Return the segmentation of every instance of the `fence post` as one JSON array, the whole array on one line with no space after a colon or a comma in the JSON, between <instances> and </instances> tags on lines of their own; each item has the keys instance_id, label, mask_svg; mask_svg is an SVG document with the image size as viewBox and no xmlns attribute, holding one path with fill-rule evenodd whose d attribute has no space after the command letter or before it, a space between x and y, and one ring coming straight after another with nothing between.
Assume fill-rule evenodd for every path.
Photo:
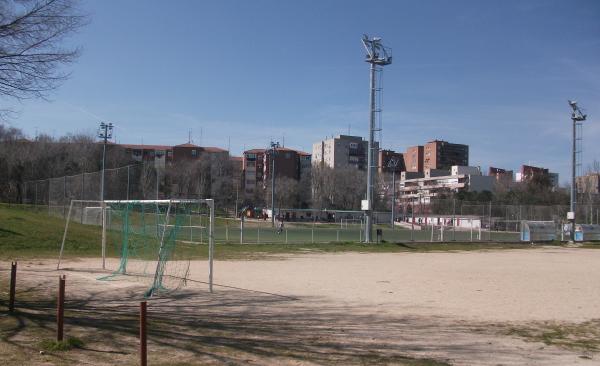
<instances>
[{"instance_id":1,"label":"fence post","mask_svg":"<svg viewBox=\"0 0 600 366\"><path fill-rule=\"evenodd\" d=\"M430 242L433 242L434 236L434 226L432 221L431 224L431 237Z\"/></svg>"},{"instance_id":2,"label":"fence post","mask_svg":"<svg viewBox=\"0 0 600 366\"><path fill-rule=\"evenodd\" d=\"M140 325L140 332L139 336L140 340L140 366L147 366L147 337L146 324L147 304L145 300L140 303L140 313L139 317Z\"/></svg>"},{"instance_id":3,"label":"fence post","mask_svg":"<svg viewBox=\"0 0 600 366\"><path fill-rule=\"evenodd\" d=\"M130 165L128 165L127 168L127 184L126 199L129 200L130 186Z\"/></svg>"},{"instance_id":4,"label":"fence post","mask_svg":"<svg viewBox=\"0 0 600 366\"><path fill-rule=\"evenodd\" d=\"M240 244L243 244L243 239L244 223L244 219L242 215L240 218ZM243 216L243 213L242 214Z\"/></svg>"},{"instance_id":5,"label":"fence post","mask_svg":"<svg viewBox=\"0 0 600 366\"><path fill-rule=\"evenodd\" d=\"M9 305L9 312L13 313L14 309L15 296L16 284L16 280L17 264L16 260L11 263L11 271L10 284Z\"/></svg>"},{"instance_id":6,"label":"fence post","mask_svg":"<svg viewBox=\"0 0 600 366\"><path fill-rule=\"evenodd\" d=\"M228 223L227 219L225 219L226 221L226 230L225 232L226 236L226 240L227 244L229 242L229 238Z\"/></svg>"},{"instance_id":7,"label":"fence post","mask_svg":"<svg viewBox=\"0 0 600 366\"><path fill-rule=\"evenodd\" d=\"M336 241L339 242L340 241L339 236L339 230L340 229L336 230Z\"/></svg>"},{"instance_id":8,"label":"fence post","mask_svg":"<svg viewBox=\"0 0 600 366\"><path fill-rule=\"evenodd\" d=\"M63 177L63 200L62 204L63 208L63 218L65 218L66 214L66 209L65 205L66 199L66 177L67 179L66 175L64 176Z\"/></svg>"},{"instance_id":9,"label":"fence post","mask_svg":"<svg viewBox=\"0 0 600 366\"><path fill-rule=\"evenodd\" d=\"M288 231L289 230L285 229L285 243L288 244Z\"/></svg>"},{"instance_id":10,"label":"fence post","mask_svg":"<svg viewBox=\"0 0 600 366\"><path fill-rule=\"evenodd\" d=\"M63 329L64 327L64 317L65 285L65 281L66 277L66 275L59 276L59 288L57 306L57 341L59 342L63 341L64 335Z\"/></svg>"},{"instance_id":11,"label":"fence post","mask_svg":"<svg viewBox=\"0 0 600 366\"><path fill-rule=\"evenodd\" d=\"M492 213L492 201L490 201L489 204L488 224L489 235L488 236L490 242L492 239L492 223L491 219Z\"/></svg>"},{"instance_id":12,"label":"fence post","mask_svg":"<svg viewBox=\"0 0 600 366\"><path fill-rule=\"evenodd\" d=\"M257 244L260 244L260 223L259 221L257 228Z\"/></svg>"},{"instance_id":13,"label":"fence post","mask_svg":"<svg viewBox=\"0 0 600 366\"><path fill-rule=\"evenodd\" d=\"M473 239L473 220L471 217L470 222L470 240L472 243Z\"/></svg>"},{"instance_id":14,"label":"fence post","mask_svg":"<svg viewBox=\"0 0 600 366\"><path fill-rule=\"evenodd\" d=\"M314 243L314 223L313 226L311 229L311 243Z\"/></svg>"},{"instance_id":15,"label":"fence post","mask_svg":"<svg viewBox=\"0 0 600 366\"><path fill-rule=\"evenodd\" d=\"M454 241L456 240L455 236L456 220L456 214L455 199L453 199L453 211L452 228L453 228L452 233L452 241Z\"/></svg>"}]
</instances>

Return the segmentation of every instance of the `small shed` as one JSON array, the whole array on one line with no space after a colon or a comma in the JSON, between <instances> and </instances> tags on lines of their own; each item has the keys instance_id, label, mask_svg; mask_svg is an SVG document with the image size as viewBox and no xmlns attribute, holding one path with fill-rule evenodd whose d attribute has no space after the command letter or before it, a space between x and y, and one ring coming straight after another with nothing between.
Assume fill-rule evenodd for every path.
<instances>
[{"instance_id":1,"label":"small shed","mask_svg":"<svg viewBox=\"0 0 600 366\"><path fill-rule=\"evenodd\" d=\"M584 224L577 224L575 227L575 241L581 242L584 241L600 241L600 225Z\"/></svg>"},{"instance_id":2,"label":"small shed","mask_svg":"<svg viewBox=\"0 0 600 366\"><path fill-rule=\"evenodd\" d=\"M554 221L521 221L521 241L526 242L554 241L557 237L556 230L556 226Z\"/></svg>"}]
</instances>

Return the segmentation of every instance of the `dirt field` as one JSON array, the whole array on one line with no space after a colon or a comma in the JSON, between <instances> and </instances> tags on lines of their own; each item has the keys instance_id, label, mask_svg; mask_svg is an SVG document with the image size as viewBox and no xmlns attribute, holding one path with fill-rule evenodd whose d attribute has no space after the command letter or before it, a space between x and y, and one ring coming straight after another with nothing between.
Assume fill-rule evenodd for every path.
<instances>
[{"instance_id":1,"label":"dirt field","mask_svg":"<svg viewBox=\"0 0 600 366\"><path fill-rule=\"evenodd\" d=\"M206 283L207 262L193 262L191 273L193 283L168 297L149 300L149 364L192 363L214 365L271 364L294 365L363 364L421 365L597 365L600 361L600 250L575 248L541 248L528 250L374 254L312 254L281 257L268 260L215 262L215 293L208 294ZM100 260L95 259L64 262L66 270L56 271L52 261L32 261L19 263L19 312L17 317L0 316L0 356L13 363L30 364L136 364L137 305L144 290L143 280L98 281ZM39 340L52 337L54 319L53 300L59 272L67 275L67 333L84 341L84 349L39 354ZM6 263L0 276L7 278Z\"/></svg>"}]
</instances>

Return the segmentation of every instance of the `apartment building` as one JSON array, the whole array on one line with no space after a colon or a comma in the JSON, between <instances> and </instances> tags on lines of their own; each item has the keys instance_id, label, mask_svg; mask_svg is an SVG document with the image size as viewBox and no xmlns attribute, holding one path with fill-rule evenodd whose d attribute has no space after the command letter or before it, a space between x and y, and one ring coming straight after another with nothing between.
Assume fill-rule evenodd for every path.
<instances>
[{"instance_id":1,"label":"apartment building","mask_svg":"<svg viewBox=\"0 0 600 366\"><path fill-rule=\"evenodd\" d=\"M513 180L513 171L500 168L493 167L489 167L488 174L488 175L493 177L495 178L497 183L507 186L511 184Z\"/></svg>"},{"instance_id":2,"label":"apartment building","mask_svg":"<svg viewBox=\"0 0 600 366\"><path fill-rule=\"evenodd\" d=\"M415 172L424 172L425 169L441 169L448 170L453 166L468 166L469 160L469 149L468 145L451 143L443 140L433 140L422 146L421 145L409 147L404 155L406 171Z\"/></svg>"},{"instance_id":3,"label":"apartment building","mask_svg":"<svg viewBox=\"0 0 600 366\"><path fill-rule=\"evenodd\" d=\"M363 170L367 168L368 152L368 141L364 140L359 136L340 135L313 144L312 160L312 164L319 164L323 166L327 166L334 169L350 167ZM373 165L378 167L378 154L375 153ZM378 152L379 145L376 141L374 147Z\"/></svg>"},{"instance_id":4,"label":"apartment building","mask_svg":"<svg viewBox=\"0 0 600 366\"><path fill-rule=\"evenodd\" d=\"M551 186L558 189L559 183L559 177L558 173L552 173L546 168L527 165L522 165L519 172L516 173L516 182L526 183L530 181L537 176L546 176L549 178Z\"/></svg>"},{"instance_id":5,"label":"apartment building","mask_svg":"<svg viewBox=\"0 0 600 366\"><path fill-rule=\"evenodd\" d=\"M407 172L424 172L423 159L424 153L423 155L424 147L422 146L414 146L407 148L407 149L404 155L405 167Z\"/></svg>"},{"instance_id":6,"label":"apartment building","mask_svg":"<svg viewBox=\"0 0 600 366\"><path fill-rule=\"evenodd\" d=\"M155 164L160 167L164 168L166 164L173 162L173 151L172 146L163 145L119 144L118 146L124 148L126 153L131 154L132 160L140 162L150 162Z\"/></svg>"},{"instance_id":7,"label":"apartment building","mask_svg":"<svg viewBox=\"0 0 600 366\"><path fill-rule=\"evenodd\" d=\"M311 155L305 152L282 147L274 149L253 149L245 151L242 159L242 163L244 188L245 193L250 196L256 193L258 189L265 189L271 180L272 168L273 160L275 163L275 178L285 177L298 180L311 168Z\"/></svg>"},{"instance_id":8,"label":"apartment building","mask_svg":"<svg viewBox=\"0 0 600 366\"><path fill-rule=\"evenodd\" d=\"M424 173L416 172L402 172L400 181L397 181L397 190L400 196L400 201L410 204L429 204L431 200L445 193L464 191L474 192L487 191L493 191L495 178L490 176L483 176L478 167L460 166L452 166L450 170L434 169L426 168Z\"/></svg>"}]
</instances>

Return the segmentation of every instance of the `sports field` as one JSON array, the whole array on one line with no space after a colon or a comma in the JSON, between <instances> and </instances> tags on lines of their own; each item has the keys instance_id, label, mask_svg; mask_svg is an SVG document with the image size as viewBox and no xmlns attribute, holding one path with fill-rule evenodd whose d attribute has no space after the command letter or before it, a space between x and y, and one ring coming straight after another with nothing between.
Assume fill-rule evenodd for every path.
<instances>
[{"instance_id":1,"label":"sports field","mask_svg":"<svg viewBox=\"0 0 600 366\"><path fill-rule=\"evenodd\" d=\"M534 247L511 244L389 244L365 246L360 244L216 245L214 292L209 294L206 282L208 267L204 252L197 253L191 262L187 286L148 300L148 358L151 365L448 365L596 365L600 359L600 290L597 281L600 275L598 244L575 249L561 246ZM3 260L0 265L0 359L11 365L138 364L138 305L147 287L147 278L132 275L115 277L112 281L97 280L110 272L102 269L96 246L85 243L96 235L76 226L77 236L60 272L56 270L56 238L44 239L62 220L0 208L0 242ZM54 350L48 345L55 332L56 296L59 274L67 277L65 334L77 340L76 347L67 351ZM13 315L7 314L6 302L10 262L14 258L19 258L16 309ZM115 268L119 258L110 255L106 268Z\"/></svg>"}]
</instances>

